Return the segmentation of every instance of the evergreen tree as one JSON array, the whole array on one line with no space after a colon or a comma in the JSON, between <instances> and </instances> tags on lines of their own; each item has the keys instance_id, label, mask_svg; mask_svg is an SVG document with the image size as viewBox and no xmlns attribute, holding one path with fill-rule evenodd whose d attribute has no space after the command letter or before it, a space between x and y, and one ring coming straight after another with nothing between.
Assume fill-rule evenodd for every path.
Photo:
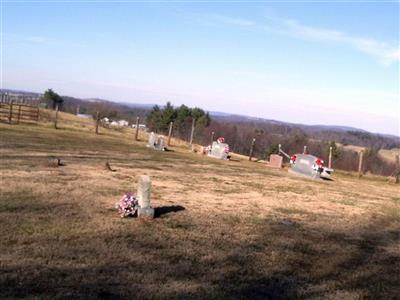
<instances>
[{"instance_id":1,"label":"evergreen tree","mask_svg":"<svg viewBox=\"0 0 400 300\"><path fill-rule=\"evenodd\" d=\"M341 153L340 149L339 149L334 141L332 141L329 143L329 147L332 147L332 157L335 159L339 157Z\"/></svg>"},{"instance_id":2,"label":"evergreen tree","mask_svg":"<svg viewBox=\"0 0 400 300\"><path fill-rule=\"evenodd\" d=\"M177 114L170 102L167 102L167 103L163 110L162 111L160 123L160 130L167 130L171 121L172 123L176 118L176 114Z\"/></svg>"},{"instance_id":3,"label":"evergreen tree","mask_svg":"<svg viewBox=\"0 0 400 300\"><path fill-rule=\"evenodd\" d=\"M175 126L176 129L179 134L184 134L186 127L187 122L188 124L188 118L189 118L191 114L191 110L185 105L181 105L180 107L176 109L176 113Z\"/></svg>"},{"instance_id":4,"label":"evergreen tree","mask_svg":"<svg viewBox=\"0 0 400 300\"><path fill-rule=\"evenodd\" d=\"M43 98L47 104L52 106L53 109L55 109L57 105L58 105L60 109L64 101L62 97L56 93L51 89L49 89L44 92Z\"/></svg>"},{"instance_id":5,"label":"evergreen tree","mask_svg":"<svg viewBox=\"0 0 400 300\"><path fill-rule=\"evenodd\" d=\"M274 143L272 144L268 147L268 148L266 152L266 157L264 158L269 159L270 155L273 154L279 154L279 145L275 143Z\"/></svg>"},{"instance_id":6,"label":"evergreen tree","mask_svg":"<svg viewBox=\"0 0 400 300\"><path fill-rule=\"evenodd\" d=\"M157 105L155 105L152 109L152 111L148 114L147 119L147 124L151 131L159 132L162 126L161 124L162 122L162 112L159 106Z\"/></svg>"}]
</instances>

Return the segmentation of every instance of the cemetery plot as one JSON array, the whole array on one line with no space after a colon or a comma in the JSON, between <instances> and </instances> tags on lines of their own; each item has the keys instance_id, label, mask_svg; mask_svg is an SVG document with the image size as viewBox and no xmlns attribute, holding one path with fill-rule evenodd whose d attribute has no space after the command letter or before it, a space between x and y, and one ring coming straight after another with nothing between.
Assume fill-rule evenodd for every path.
<instances>
[{"instance_id":1,"label":"cemetery plot","mask_svg":"<svg viewBox=\"0 0 400 300\"><path fill-rule=\"evenodd\" d=\"M399 294L400 255L399 251L400 205L398 186L387 183L385 178L369 176L358 179L355 174L337 172L334 182L304 180L244 159L233 163L217 159L208 159L188 152L188 147L175 147L173 152L154 151L134 139L133 131L120 132L104 129L99 136L78 126L59 130L40 124L36 126L0 124L1 174L0 195L0 255L1 261L0 284L0 298L65 298L82 299L93 298L268 299L302 299L307 298L336 299L396 299ZM128 191L135 191L140 185L137 180L140 175L151 176L151 206L154 210L155 219L120 218L115 208L115 202ZM56 167L47 166L51 156L60 158L64 165ZM116 172L111 172L103 167L107 160Z\"/></svg>"}]
</instances>

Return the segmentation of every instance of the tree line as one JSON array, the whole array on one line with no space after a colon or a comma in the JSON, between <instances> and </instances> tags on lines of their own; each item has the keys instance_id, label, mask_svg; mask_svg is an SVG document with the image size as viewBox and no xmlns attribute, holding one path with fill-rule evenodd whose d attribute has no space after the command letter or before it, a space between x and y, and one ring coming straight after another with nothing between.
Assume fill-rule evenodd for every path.
<instances>
[{"instance_id":1,"label":"tree line","mask_svg":"<svg viewBox=\"0 0 400 300\"><path fill-rule=\"evenodd\" d=\"M202 109L195 107L194 109L184 105L174 108L170 102L167 102L163 108L157 105L154 106L147 116L146 121L148 128L153 132L167 134L171 121L173 124L174 136L184 139L188 139L194 121L195 130L200 132L209 126L211 119L208 112L206 112Z\"/></svg>"},{"instance_id":2,"label":"tree line","mask_svg":"<svg viewBox=\"0 0 400 300\"><path fill-rule=\"evenodd\" d=\"M164 107L156 105L150 110L133 108L110 102L93 103L69 97L62 97L50 89L44 93L43 100L50 107L55 108L57 104L64 111L75 113L77 105L81 105L81 112L95 115L98 110L101 117L124 118L133 123L138 115L145 121L149 130L162 134L167 134L171 122L173 122L173 135L184 140L189 140L191 129L193 122L195 126L194 142L199 144L206 145L210 144L210 138L213 132L216 138L223 136L229 145L232 152L249 155L251 142L256 137L256 145L253 154L260 159L268 159L271 154L278 153L278 145L281 144L283 149L290 154L301 153L306 144L309 152L327 161L330 146L333 150L333 166L338 169L350 171L357 170L358 162L358 153L343 147L348 144L363 146L367 148L364 154L364 160L365 171L381 175L390 175L397 169L396 165L385 160L378 155L379 148L399 147L399 143L389 138L365 132L350 131L346 132L324 131L309 133L299 127L280 124L252 121L235 121L222 118L211 118L209 113L197 107L193 108L183 105L175 107L168 101ZM338 143L344 145L339 147Z\"/></svg>"}]
</instances>

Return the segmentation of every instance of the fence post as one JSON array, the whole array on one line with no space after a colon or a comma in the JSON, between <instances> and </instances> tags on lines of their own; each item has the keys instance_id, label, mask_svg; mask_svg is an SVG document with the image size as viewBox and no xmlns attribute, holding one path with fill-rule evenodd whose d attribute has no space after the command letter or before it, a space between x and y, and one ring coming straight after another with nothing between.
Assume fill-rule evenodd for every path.
<instances>
[{"instance_id":1,"label":"fence post","mask_svg":"<svg viewBox=\"0 0 400 300\"><path fill-rule=\"evenodd\" d=\"M9 105L10 105L9 116L9 124L12 124L12 117L13 105L13 101L11 101Z\"/></svg>"},{"instance_id":2,"label":"fence post","mask_svg":"<svg viewBox=\"0 0 400 300\"><path fill-rule=\"evenodd\" d=\"M256 140L257 139L253 138L251 145L249 156L249 161L251 161L253 156L254 149Z\"/></svg>"},{"instance_id":3,"label":"fence post","mask_svg":"<svg viewBox=\"0 0 400 300\"><path fill-rule=\"evenodd\" d=\"M399 154L397 154L395 155L396 167L397 169L395 175L395 182L397 185L400 181L400 159Z\"/></svg>"},{"instance_id":4,"label":"fence post","mask_svg":"<svg viewBox=\"0 0 400 300\"><path fill-rule=\"evenodd\" d=\"M98 134L99 120L99 111L96 112L95 128L95 133Z\"/></svg>"},{"instance_id":5,"label":"fence post","mask_svg":"<svg viewBox=\"0 0 400 300\"><path fill-rule=\"evenodd\" d=\"M332 147L330 147L329 150L329 155L328 164L328 168L332 168Z\"/></svg>"},{"instance_id":6,"label":"fence post","mask_svg":"<svg viewBox=\"0 0 400 300\"><path fill-rule=\"evenodd\" d=\"M192 120L191 134L190 137L190 144L193 144L194 133L195 127L195 123L196 121L194 117Z\"/></svg>"},{"instance_id":7,"label":"fence post","mask_svg":"<svg viewBox=\"0 0 400 300\"><path fill-rule=\"evenodd\" d=\"M303 154L307 154L307 146L304 146L303 150Z\"/></svg>"},{"instance_id":8,"label":"fence post","mask_svg":"<svg viewBox=\"0 0 400 300\"><path fill-rule=\"evenodd\" d=\"M168 137L167 142L167 146L170 146L170 143L172 134L173 126L173 122L171 121L169 125Z\"/></svg>"},{"instance_id":9,"label":"fence post","mask_svg":"<svg viewBox=\"0 0 400 300\"><path fill-rule=\"evenodd\" d=\"M211 144L210 144L212 148L213 141L214 142L215 133L213 130L211 133Z\"/></svg>"},{"instance_id":10,"label":"fence post","mask_svg":"<svg viewBox=\"0 0 400 300\"><path fill-rule=\"evenodd\" d=\"M135 141L138 141L139 131L139 127L140 117L137 117L136 120L135 136Z\"/></svg>"},{"instance_id":11,"label":"fence post","mask_svg":"<svg viewBox=\"0 0 400 300\"><path fill-rule=\"evenodd\" d=\"M55 113L54 126L55 129L58 129L57 125L58 117L58 112L59 108L57 103L56 105L56 109Z\"/></svg>"},{"instance_id":12,"label":"fence post","mask_svg":"<svg viewBox=\"0 0 400 300\"><path fill-rule=\"evenodd\" d=\"M362 169L363 171L363 152L365 151L361 150L359 153L359 159L358 172L358 176L360 179L363 174Z\"/></svg>"},{"instance_id":13,"label":"fence post","mask_svg":"<svg viewBox=\"0 0 400 300\"><path fill-rule=\"evenodd\" d=\"M17 124L21 123L20 122L21 110L21 105L19 105L17 119Z\"/></svg>"}]
</instances>

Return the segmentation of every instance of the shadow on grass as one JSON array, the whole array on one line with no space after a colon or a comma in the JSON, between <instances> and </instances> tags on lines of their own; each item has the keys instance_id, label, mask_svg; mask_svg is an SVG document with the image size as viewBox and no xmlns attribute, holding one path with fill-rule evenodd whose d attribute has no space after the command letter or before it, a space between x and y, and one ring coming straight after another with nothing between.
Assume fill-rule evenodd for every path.
<instances>
[{"instance_id":1,"label":"shadow on grass","mask_svg":"<svg viewBox=\"0 0 400 300\"><path fill-rule=\"evenodd\" d=\"M105 233L98 236L84 236L65 241L70 245L47 246L42 250L53 258L45 264L31 262L26 265L15 263L4 263L0 277L0 296L5 298L26 297L90 299L138 299L265 299L346 298L395 299L399 294L399 280L400 254L386 249L398 245L400 238L397 225L380 223L373 220L358 230L356 235L346 231L321 226L311 227L298 222L295 226L281 220L264 219L252 230L255 238L235 238L234 231L241 228L240 219L234 224L217 223L210 227L215 218L203 226L193 226L184 231L165 226L162 220L147 226L135 227L136 231L132 230ZM156 216L185 209L180 206L156 207Z\"/></svg>"},{"instance_id":2,"label":"shadow on grass","mask_svg":"<svg viewBox=\"0 0 400 300\"><path fill-rule=\"evenodd\" d=\"M158 207L155 208L155 212L154 217L157 218L158 218L164 215L171 213L173 213L185 210L185 207L178 205L174 205L170 206L166 206Z\"/></svg>"}]
</instances>

